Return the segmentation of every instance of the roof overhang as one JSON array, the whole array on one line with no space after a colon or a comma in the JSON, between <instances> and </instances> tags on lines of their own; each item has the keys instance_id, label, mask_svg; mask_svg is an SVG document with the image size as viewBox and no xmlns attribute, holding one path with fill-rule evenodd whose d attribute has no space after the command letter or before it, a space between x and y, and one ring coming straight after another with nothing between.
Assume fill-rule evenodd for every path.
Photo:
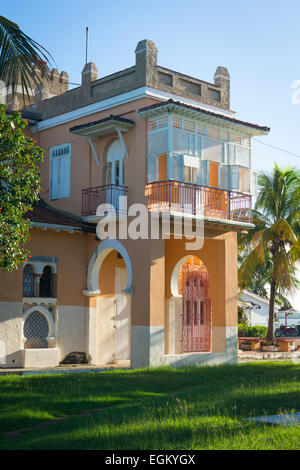
<instances>
[{"instance_id":1,"label":"roof overhang","mask_svg":"<svg viewBox=\"0 0 300 470\"><path fill-rule=\"evenodd\" d=\"M149 119L160 115L164 113L174 113L191 119L195 119L207 124L221 127L230 131L239 132L252 137L254 136L267 135L271 129L265 126L261 126L220 114L216 113L179 102L179 101L168 100L167 102L154 104L139 110L139 114L144 117Z\"/></svg>"},{"instance_id":2,"label":"roof overhang","mask_svg":"<svg viewBox=\"0 0 300 470\"><path fill-rule=\"evenodd\" d=\"M134 121L117 116L112 115L107 118L101 120L95 121L85 124L72 127L70 130L71 133L92 138L99 138L103 136L112 134L118 132L118 130L122 132L126 132L130 129L135 125Z\"/></svg>"}]
</instances>

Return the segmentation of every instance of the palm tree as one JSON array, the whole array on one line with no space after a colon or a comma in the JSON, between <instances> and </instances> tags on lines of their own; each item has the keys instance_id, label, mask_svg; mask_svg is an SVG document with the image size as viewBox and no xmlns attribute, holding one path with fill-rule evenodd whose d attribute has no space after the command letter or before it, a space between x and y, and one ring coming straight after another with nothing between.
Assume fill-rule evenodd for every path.
<instances>
[{"instance_id":1,"label":"palm tree","mask_svg":"<svg viewBox=\"0 0 300 470\"><path fill-rule=\"evenodd\" d=\"M253 222L256 226L241 241L241 245L249 252L239 268L239 282L240 286L246 287L255 274L257 269L265 268L265 279L269 282L270 291L269 314L267 340L273 341L274 308L275 298L292 291L294 287L299 285L295 279L295 264L300 258L300 172L294 168L279 168L276 163L272 175L260 174L258 180L260 191L255 206Z\"/></svg>"},{"instance_id":2,"label":"palm tree","mask_svg":"<svg viewBox=\"0 0 300 470\"><path fill-rule=\"evenodd\" d=\"M4 82L7 88L11 87L12 94L15 95L17 84L21 83L23 94L23 100L25 95L29 96L30 85L33 81L37 86L40 82L40 77L44 75L47 79L48 73L47 61L52 60L52 57L48 51L22 31L17 24L0 15L0 80Z\"/></svg>"}]
</instances>

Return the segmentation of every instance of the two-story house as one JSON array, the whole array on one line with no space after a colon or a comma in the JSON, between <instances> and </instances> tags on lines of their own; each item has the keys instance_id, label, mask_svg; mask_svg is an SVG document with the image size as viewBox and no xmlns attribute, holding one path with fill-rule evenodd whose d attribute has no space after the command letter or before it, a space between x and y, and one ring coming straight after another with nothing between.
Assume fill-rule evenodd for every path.
<instances>
[{"instance_id":1,"label":"two-story house","mask_svg":"<svg viewBox=\"0 0 300 470\"><path fill-rule=\"evenodd\" d=\"M157 65L157 49L152 41L144 40L137 43L135 66L99 79L95 64L89 62L83 69L81 86L44 100L38 94L35 104L26 110L31 112L31 135L45 151L45 159L41 166L43 198L29 216L32 222L31 236L28 245L33 257L12 273L0 273L0 361L3 367L56 365L71 351L87 352L93 365L130 360L132 367L171 365L233 363L237 361L237 232L251 228L252 197L256 191L256 175L251 166L251 137L267 134L268 128L237 119L236 113L230 110L230 75L225 67L217 67L212 84ZM205 237L197 250L182 228L187 220L192 227L203 226L205 231L196 232L196 238ZM116 233L105 239L99 237L98 227L103 220L116 220ZM115 209L116 217L99 212L98 206L106 202ZM123 229L130 225L136 236L128 236Z\"/></svg>"}]
</instances>

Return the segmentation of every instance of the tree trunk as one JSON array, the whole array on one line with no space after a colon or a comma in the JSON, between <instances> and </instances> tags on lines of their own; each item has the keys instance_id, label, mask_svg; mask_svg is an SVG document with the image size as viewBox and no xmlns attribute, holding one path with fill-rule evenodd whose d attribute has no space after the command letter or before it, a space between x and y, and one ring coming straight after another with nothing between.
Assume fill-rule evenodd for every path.
<instances>
[{"instance_id":1,"label":"tree trunk","mask_svg":"<svg viewBox=\"0 0 300 470\"><path fill-rule=\"evenodd\" d=\"M270 297L269 308L269 316L268 323L267 340L269 341L273 341L274 339L274 306L275 302L276 284L276 280L274 274L273 275L271 283Z\"/></svg>"}]
</instances>

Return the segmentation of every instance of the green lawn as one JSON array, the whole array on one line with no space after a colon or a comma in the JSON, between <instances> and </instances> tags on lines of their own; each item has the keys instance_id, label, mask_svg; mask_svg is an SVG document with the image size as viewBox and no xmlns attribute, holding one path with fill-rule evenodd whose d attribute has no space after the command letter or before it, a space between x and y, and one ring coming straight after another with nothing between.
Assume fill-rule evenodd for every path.
<instances>
[{"instance_id":1,"label":"green lawn","mask_svg":"<svg viewBox=\"0 0 300 470\"><path fill-rule=\"evenodd\" d=\"M244 417L285 412L300 411L300 365L289 362L248 363L235 366L225 366L182 369L163 368L144 370L133 370L35 376L0 376L0 449L191 449L300 449L300 428L266 426L243 421ZM19 433L11 435L6 433L22 429Z\"/></svg>"}]
</instances>

